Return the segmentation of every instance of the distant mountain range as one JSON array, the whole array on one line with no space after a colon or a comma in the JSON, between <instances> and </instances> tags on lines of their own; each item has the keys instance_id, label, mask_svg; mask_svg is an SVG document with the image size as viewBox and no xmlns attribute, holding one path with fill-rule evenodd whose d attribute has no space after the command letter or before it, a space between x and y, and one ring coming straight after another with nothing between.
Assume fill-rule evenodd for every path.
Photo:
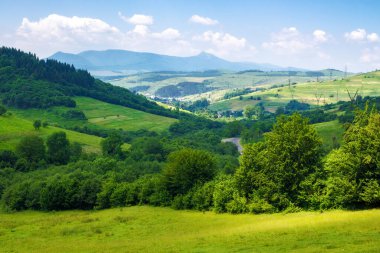
<instances>
[{"instance_id":1,"label":"distant mountain range","mask_svg":"<svg viewBox=\"0 0 380 253\"><path fill-rule=\"evenodd\" d=\"M129 74L139 72L166 71L194 71L217 70L224 70L239 71L246 70L279 71L298 71L303 69L288 67L284 67L268 64L263 64L244 62L231 62L203 52L197 55L188 57L180 57L141 52L137 52L122 50L107 50L103 51L85 51L78 54L74 54L58 52L48 58L53 59L66 63L72 64L77 68L85 69L97 76L107 76Z\"/></svg>"}]
</instances>

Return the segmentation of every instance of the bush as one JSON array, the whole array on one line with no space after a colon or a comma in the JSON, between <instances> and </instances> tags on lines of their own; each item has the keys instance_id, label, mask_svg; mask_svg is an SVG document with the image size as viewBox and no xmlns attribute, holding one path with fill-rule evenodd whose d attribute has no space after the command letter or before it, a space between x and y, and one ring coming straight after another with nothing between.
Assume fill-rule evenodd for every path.
<instances>
[{"instance_id":1,"label":"bush","mask_svg":"<svg viewBox=\"0 0 380 253\"><path fill-rule=\"evenodd\" d=\"M222 213L227 211L227 203L228 203L233 200L234 194L236 192L235 183L232 177L230 176L224 176L215 181L215 188L213 193L214 207L214 211L217 213Z\"/></svg>"},{"instance_id":2,"label":"bush","mask_svg":"<svg viewBox=\"0 0 380 253\"><path fill-rule=\"evenodd\" d=\"M247 203L247 199L244 197L239 196L238 193L235 192L233 195L233 199L229 202L227 203L226 208L227 212L230 213L234 214L245 213L248 211Z\"/></svg>"},{"instance_id":3,"label":"bush","mask_svg":"<svg viewBox=\"0 0 380 253\"><path fill-rule=\"evenodd\" d=\"M250 213L256 214L267 213L271 213L276 212L276 208L270 204L265 200L261 199L255 199L248 205L248 209Z\"/></svg>"}]
</instances>

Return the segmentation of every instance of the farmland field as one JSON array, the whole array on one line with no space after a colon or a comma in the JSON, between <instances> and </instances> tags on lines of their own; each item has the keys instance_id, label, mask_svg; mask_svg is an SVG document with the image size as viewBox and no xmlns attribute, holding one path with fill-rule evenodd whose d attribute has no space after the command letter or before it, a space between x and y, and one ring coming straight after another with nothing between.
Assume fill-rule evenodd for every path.
<instances>
[{"instance_id":1,"label":"farmland field","mask_svg":"<svg viewBox=\"0 0 380 253\"><path fill-rule=\"evenodd\" d=\"M177 211L166 208L139 206L98 211L67 211L50 213L29 211L14 213L0 213L0 252L380 252L380 210L355 211L304 212L289 214L242 215L216 214L211 212Z\"/></svg>"}]
</instances>

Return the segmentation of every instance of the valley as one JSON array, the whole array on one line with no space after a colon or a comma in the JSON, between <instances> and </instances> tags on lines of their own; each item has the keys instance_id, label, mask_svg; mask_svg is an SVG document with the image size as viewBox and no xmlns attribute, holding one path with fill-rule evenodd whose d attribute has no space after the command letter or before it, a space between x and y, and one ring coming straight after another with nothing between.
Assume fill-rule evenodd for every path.
<instances>
[{"instance_id":1,"label":"valley","mask_svg":"<svg viewBox=\"0 0 380 253\"><path fill-rule=\"evenodd\" d=\"M163 0L157 1L62 1L56 4L49 1L4 0L0 3L0 253L29 252L239 252L380 252L380 33L377 22L380 4L373 1L288 1L204 1L192 2Z\"/></svg>"}]
</instances>

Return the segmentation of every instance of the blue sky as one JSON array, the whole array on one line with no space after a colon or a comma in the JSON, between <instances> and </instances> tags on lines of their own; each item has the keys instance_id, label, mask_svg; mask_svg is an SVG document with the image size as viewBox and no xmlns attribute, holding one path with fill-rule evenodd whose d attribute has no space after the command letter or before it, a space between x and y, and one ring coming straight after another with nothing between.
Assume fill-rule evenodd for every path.
<instances>
[{"instance_id":1,"label":"blue sky","mask_svg":"<svg viewBox=\"0 0 380 253\"><path fill-rule=\"evenodd\" d=\"M86 50L100 50L112 48L185 56L194 55L204 51L232 61L248 61L314 69L331 68L343 69L346 64L349 71L368 71L380 68L380 1L345 1L341 0L315 1L298 0L288 1L245 1L241 0L229 1L180 1L112 0L102 1L68 0L62 1L56 0L34 1L0 0L0 45L10 46L33 52L42 57L46 57L58 51L77 53Z\"/></svg>"}]
</instances>

